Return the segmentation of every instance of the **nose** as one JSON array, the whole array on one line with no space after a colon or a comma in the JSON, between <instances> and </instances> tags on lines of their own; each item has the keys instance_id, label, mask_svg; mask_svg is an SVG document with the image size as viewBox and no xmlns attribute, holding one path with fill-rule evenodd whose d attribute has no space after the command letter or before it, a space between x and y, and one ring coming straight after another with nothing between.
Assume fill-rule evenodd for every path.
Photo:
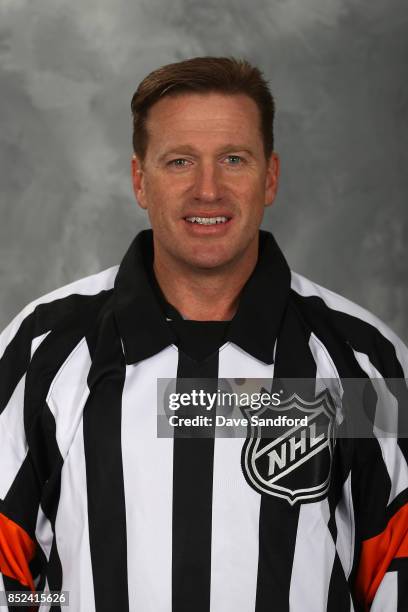
<instances>
[{"instance_id":1,"label":"nose","mask_svg":"<svg viewBox=\"0 0 408 612\"><path fill-rule=\"evenodd\" d=\"M215 202L221 198L221 179L217 167L212 163L201 163L198 168L195 176L194 195L195 199L204 202Z\"/></svg>"}]
</instances>

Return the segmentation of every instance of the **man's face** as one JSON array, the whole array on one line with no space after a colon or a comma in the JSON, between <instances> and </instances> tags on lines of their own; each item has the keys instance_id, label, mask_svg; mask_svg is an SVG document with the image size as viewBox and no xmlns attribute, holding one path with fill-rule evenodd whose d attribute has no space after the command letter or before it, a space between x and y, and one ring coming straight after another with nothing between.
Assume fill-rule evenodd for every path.
<instances>
[{"instance_id":1,"label":"man's face","mask_svg":"<svg viewBox=\"0 0 408 612\"><path fill-rule=\"evenodd\" d=\"M271 204L275 196L280 162L274 153L266 161L260 129L259 109L251 98L243 94L227 95L216 93L188 93L165 97L151 107L147 120L148 144L144 163L135 157L132 161L132 175L135 194L141 207L147 209L153 231L156 256L164 257L169 265L177 263L200 269L223 268L253 254L258 244L258 232L265 206Z\"/></svg>"}]
</instances>

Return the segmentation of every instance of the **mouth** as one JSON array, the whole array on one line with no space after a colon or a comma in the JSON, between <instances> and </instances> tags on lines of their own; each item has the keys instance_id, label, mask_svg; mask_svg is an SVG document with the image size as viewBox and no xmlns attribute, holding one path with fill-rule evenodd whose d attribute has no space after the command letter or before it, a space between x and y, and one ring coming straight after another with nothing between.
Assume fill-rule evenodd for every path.
<instances>
[{"instance_id":1,"label":"mouth","mask_svg":"<svg viewBox=\"0 0 408 612\"><path fill-rule=\"evenodd\" d=\"M192 224L197 224L205 226L210 226L228 223L232 217L222 216L188 216L183 219Z\"/></svg>"}]
</instances>

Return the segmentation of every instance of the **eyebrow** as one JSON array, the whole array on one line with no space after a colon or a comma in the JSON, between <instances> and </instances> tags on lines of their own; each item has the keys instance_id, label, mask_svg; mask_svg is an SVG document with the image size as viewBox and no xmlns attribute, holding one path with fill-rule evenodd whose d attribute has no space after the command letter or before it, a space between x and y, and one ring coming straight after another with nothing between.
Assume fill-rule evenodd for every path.
<instances>
[{"instance_id":1,"label":"eyebrow","mask_svg":"<svg viewBox=\"0 0 408 612\"><path fill-rule=\"evenodd\" d=\"M191 154L193 155L197 153L197 150L192 146L187 144L185 145L180 145L176 147L169 149L159 156L158 161L163 161L167 156L175 154L179 155L184 154ZM251 156L251 157L255 157L253 152L244 145L234 144L227 144L219 149L217 153L218 154L226 153L230 151L244 152Z\"/></svg>"}]
</instances>

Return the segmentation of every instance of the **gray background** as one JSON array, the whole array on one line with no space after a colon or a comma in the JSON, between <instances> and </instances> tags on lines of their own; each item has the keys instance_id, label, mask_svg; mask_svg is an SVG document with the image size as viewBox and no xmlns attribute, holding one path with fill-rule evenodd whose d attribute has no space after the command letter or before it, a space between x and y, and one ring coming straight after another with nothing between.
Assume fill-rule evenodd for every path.
<instances>
[{"instance_id":1,"label":"gray background","mask_svg":"<svg viewBox=\"0 0 408 612\"><path fill-rule=\"evenodd\" d=\"M0 325L1 329L28 302L66 283L119 263L137 230L148 225L144 214L134 202L129 175L131 148L130 98L139 81L151 70L163 64L198 55L237 55L257 63L269 80L277 102L276 147L282 162L281 188L273 208L267 212L263 227L273 230L293 269L369 308L408 341L407 240L408 151L408 12L406 0L258 0L250 3L240 0L174 0L56 1L0 0L0 281Z\"/></svg>"}]
</instances>

